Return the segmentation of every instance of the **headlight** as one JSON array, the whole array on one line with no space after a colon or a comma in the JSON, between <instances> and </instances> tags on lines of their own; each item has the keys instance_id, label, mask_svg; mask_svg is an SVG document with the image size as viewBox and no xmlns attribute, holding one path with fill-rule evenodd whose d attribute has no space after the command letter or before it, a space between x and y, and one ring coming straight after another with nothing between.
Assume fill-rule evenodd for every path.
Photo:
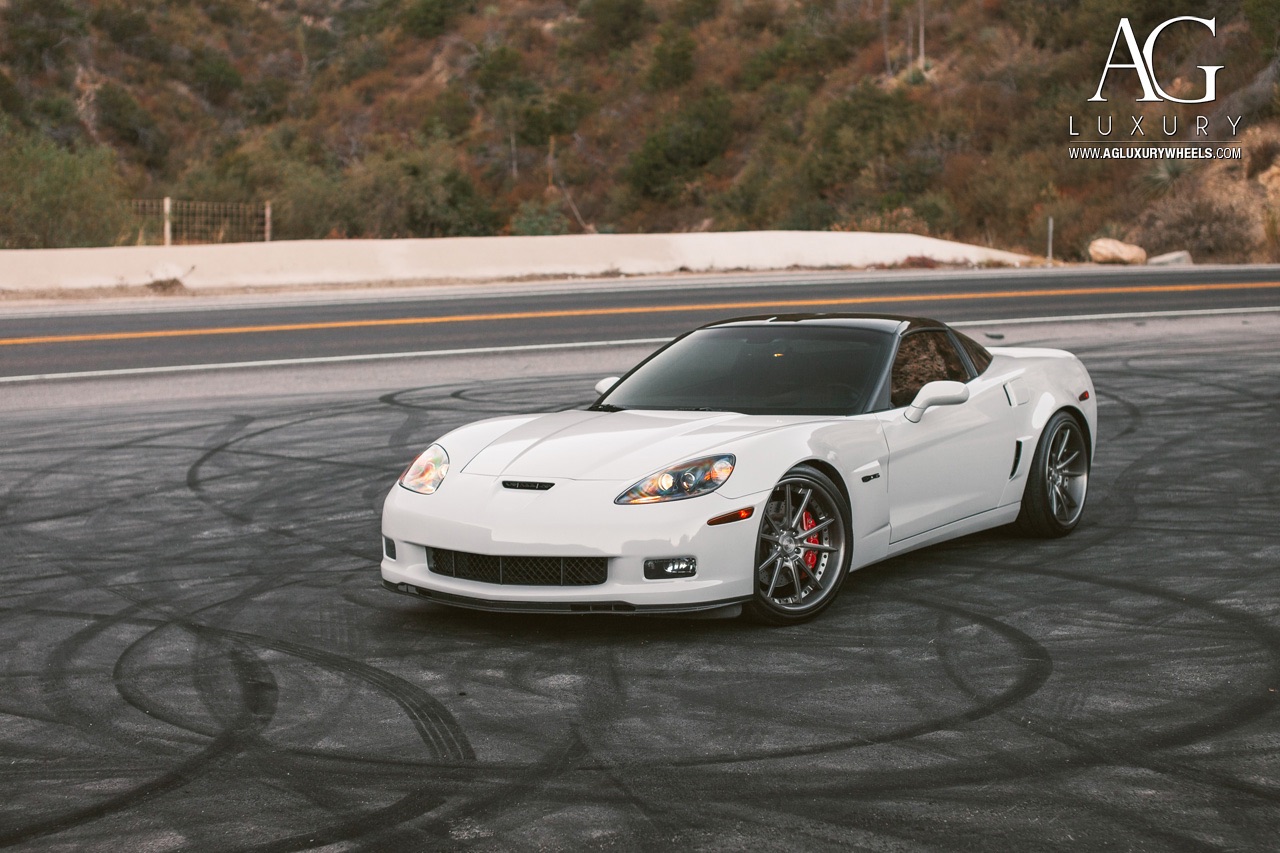
<instances>
[{"instance_id":1,"label":"headlight","mask_svg":"<svg viewBox=\"0 0 1280 853\"><path fill-rule=\"evenodd\" d=\"M438 489L448 472L449 466L449 457L443 448L437 444L433 444L414 461L400 478L399 483L402 487L421 494L432 494Z\"/></svg>"},{"instance_id":2,"label":"headlight","mask_svg":"<svg viewBox=\"0 0 1280 853\"><path fill-rule=\"evenodd\" d=\"M713 492L726 482L733 471L736 460L734 455L726 454L696 459L655 473L636 483L615 499L615 504L636 504L678 500L695 497Z\"/></svg>"}]
</instances>

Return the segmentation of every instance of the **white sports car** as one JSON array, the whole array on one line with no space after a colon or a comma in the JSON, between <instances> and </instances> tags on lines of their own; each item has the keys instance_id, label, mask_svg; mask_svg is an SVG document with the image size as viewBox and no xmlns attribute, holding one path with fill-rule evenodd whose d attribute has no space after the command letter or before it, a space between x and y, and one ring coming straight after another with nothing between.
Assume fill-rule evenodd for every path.
<instances>
[{"instance_id":1,"label":"white sports car","mask_svg":"<svg viewBox=\"0 0 1280 853\"><path fill-rule=\"evenodd\" d=\"M1035 536L1063 536L1076 526L1083 512L1096 433L1096 400L1089 373L1072 354L1051 349L988 348L937 321L882 315L827 314L742 318L707 325L672 341L622 377L604 379L595 387L602 396L588 409L495 418L467 425L443 436L412 463L384 501L382 576L386 588L448 605L493 610L577 613L669 613L740 608L767 624L790 624L811 618L832 604L848 572L922 546L1011 522Z\"/></svg>"}]
</instances>

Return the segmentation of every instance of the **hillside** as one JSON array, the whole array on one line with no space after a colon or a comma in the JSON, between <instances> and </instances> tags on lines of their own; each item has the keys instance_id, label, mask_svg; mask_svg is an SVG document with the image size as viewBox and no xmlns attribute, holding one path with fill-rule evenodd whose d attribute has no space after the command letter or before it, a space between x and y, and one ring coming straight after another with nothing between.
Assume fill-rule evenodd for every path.
<instances>
[{"instance_id":1,"label":"hillside","mask_svg":"<svg viewBox=\"0 0 1280 853\"><path fill-rule=\"evenodd\" d=\"M273 200L278 238L682 230L815 229L907 230L1017 250L1043 251L1047 216L1055 216L1058 254L1078 258L1091 236L1129 236L1153 206L1190 195L1212 216L1235 191L1200 192L1196 169L1114 161L1072 161L1066 155L1068 115L1084 115L1121 15L1142 32L1177 14L1217 15L1217 38L1198 28L1171 29L1161 43L1160 74L1177 82L1199 80L1198 64L1222 65L1218 91L1228 95L1256 81L1275 53L1280 1L960 0L587 0L581 4L528 0L484 4L459 0L0 0L0 246L74 244L137 239L128 218L112 206L119 198L171 196L216 201ZM1240 180L1255 182L1276 157L1266 127L1276 107L1270 90L1248 102L1244 127L1254 127L1256 162L1233 165ZM1249 207L1248 238L1209 251L1223 260L1270 256L1275 229L1259 224L1271 207ZM18 215L15 197L36 194L35 183L84 215ZM1161 104L1190 125L1197 107ZM1121 121L1133 105L1115 103Z\"/></svg>"}]
</instances>

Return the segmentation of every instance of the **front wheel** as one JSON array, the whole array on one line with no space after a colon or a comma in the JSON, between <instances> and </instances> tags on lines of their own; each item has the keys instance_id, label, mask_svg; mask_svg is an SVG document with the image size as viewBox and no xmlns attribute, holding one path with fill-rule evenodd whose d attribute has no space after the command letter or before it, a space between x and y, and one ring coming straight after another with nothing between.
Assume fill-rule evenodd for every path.
<instances>
[{"instance_id":1,"label":"front wheel","mask_svg":"<svg viewBox=\"0 0 1280 853\"><path fill-rule=\"evenodd\" d=\"M848 569L852 555L848 507L836 484L820 471L802 464L788 472L773 490L761 519L753 572L755 587L753 600L746 605L747 614L758 621L774 625L798 624L816 616L834 602Z\"/></svg>"},{"instance_id":2,"label":"front wheel","mask_svg":"<svg viewBox=\"0 0 1280 853\"><path fill-rule=\"evenodd\" d=\"M1022 531L1032 536L1051 538L1064 536L1076 527L1083 512L1089 480L1090 462L1088 443L1079 422L1067 412L1061 411L1053 416L1046 425L1033 458L1017 524Z\"/></svg>"}]
</instances>

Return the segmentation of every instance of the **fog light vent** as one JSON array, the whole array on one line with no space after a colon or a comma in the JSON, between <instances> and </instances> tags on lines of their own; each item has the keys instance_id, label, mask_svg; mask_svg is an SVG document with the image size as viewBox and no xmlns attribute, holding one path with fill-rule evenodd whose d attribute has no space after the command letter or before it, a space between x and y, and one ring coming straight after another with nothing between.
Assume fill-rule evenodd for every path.
<instances>
[{"instance_id":1,"label":"fog light vent","mask_svg":"<svg viewBox=\"0 0 1280 853\"><path fill-rule=\"evenodd\" d=\"M644 563L644 575L646 579L666 579L696 576L696 557L684 557L653 559L647 559Z\"/></svg>"},{"instance_id":2,"label":"fog light vent","mask_svg":"<svg viewBox=\"0 0 1280 853\"><path fill-rule=\"evenodd\" d=\"M397 555L396 546L395 541L387 537L384 537L384 552L386 557L391 560L397 560Z\"/></svg>"}]
</instances>

